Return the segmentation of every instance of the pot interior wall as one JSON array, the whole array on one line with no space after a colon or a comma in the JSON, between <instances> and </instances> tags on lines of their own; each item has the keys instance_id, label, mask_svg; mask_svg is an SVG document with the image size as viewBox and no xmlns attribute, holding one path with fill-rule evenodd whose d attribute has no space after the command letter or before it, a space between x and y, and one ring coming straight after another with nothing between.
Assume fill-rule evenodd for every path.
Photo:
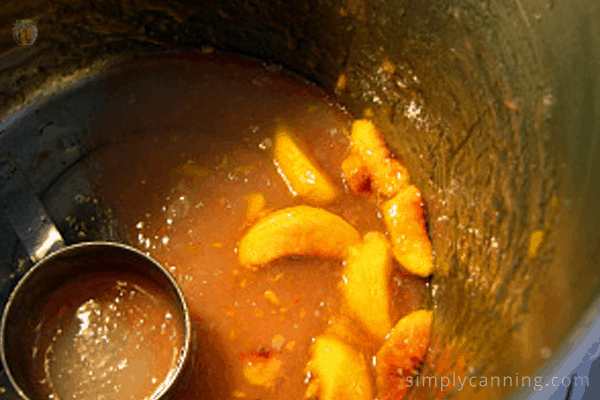
<instances>
[{"instance_id":1,"label":"pot interior wall","mask_svg":"<svg viewBox=\"0 0 600 400\"><path fill-rule=\"evenodd\" d=\"M504 2L472 1L419 2L346 0L289 2L256 1L150 2L109 2L91 5L85 1L13 2L0 12L3 30L20 18L33 18L39 26L39 41L33 46L15 47L7 33L0 42L0 111L8 116L27 110L22 106L43 94L64 90L135 54L177 50L227 50L246 54L287 67L333 92L356 115L371 114L405 162L428 205L430 234L434 245L437 272L432 283L437 318L432 348L448 353L451 360L464 355L468 373L476 375L532 374L568 335L598 291L598 239L600 187L596 119L599 114L596 99L594 48L587 2L530 1ZM78 96L61 99L72 104L71 115L64 115L64 105L42 105L38 116L25 114L19 122L5 123L0 150L25 164L25 153L17 153L19 132L38 127L55 112L87 140L97 134L85 128L85 117L92 117L100 93L80 90ZM19 277L17 241L8 229L4 233L10 246L2 257L5 276ZM32 181L39 194L53 182L47 169ZM491 388L487 398L503 397L514 388ZM530 255L530 238L539 234L543 239L537 252ZM436 356L427 360L423 375L435 370ZM111 237L109 218L97 235ZM88 206L100 219L107 213ZM559 22L568 13L573 23ZM57 175L66 166L54 165ZM24 146L36 149L35 140Z\"/></svg>"}]
</instances>

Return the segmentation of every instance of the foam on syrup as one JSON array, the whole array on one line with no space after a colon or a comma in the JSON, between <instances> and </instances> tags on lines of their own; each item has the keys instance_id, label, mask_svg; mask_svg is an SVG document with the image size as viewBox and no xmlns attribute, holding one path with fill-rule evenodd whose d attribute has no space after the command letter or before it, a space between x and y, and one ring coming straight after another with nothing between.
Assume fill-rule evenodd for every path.
<instances>
[{"instance_id":1,"label":"foam on syrup","mask_svg":"<svg viewBox=\"0 0 600 400\"><path fill-rule=\"evenodd\" d=\"M174 317L175 308L146 282L132 276L117 279L96 274L62 288L52 296L50 302L57 312L45 314L46 318L39 326L39 340L33 348L33 356L40 376L40 382L49 392L48 399L139 399L148 398L174 373L178 357L183 346L183 329Z\"/></svg>"}]
</instances>

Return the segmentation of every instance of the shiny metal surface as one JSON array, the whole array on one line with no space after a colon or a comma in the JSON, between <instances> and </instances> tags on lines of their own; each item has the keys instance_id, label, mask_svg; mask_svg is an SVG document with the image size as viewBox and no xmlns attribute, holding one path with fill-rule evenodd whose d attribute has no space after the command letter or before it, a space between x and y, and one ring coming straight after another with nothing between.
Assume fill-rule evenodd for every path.
<instances>
[{"instance_id":1,"label":"shiny metal surface","mask_svg":"<svg viewBox=\"0 0 600 400\"><path fill-rule=\"evenodd\" d=\"M193 345L192 325L188 307L182 292L170 274L156 261L138 250L122 244L103 242L79 243L78 244L62 248L39 262L26 273L12 292L4 309L0 331L0 350L5 373L16 392L25 400L35 400L39 392L37 380L33 380L27 362L23 362L30 348L27 344L30 335L23 335L22 332L33 332L40 321L39 311L44 305L44 299L67 282L72 282L87 273L100 270L104 274L129 272L151 280L160 285L166 297L178 306L179 312L174 318L179 319L184 329L183 347L177 360L177 367L157 389L151 400L169 400L179 384L186 384L193 361L190 356L191 349Z\"/></svg>"},{"instance_id":2,"label":"shiny metal surface","mask_svg":"<svg viewBox=\"0 0 600 400\"><path fill-rule=\"evenodd\" d=\"M16 169L9 174L7 170L0 183L5 187L4 196L0 201L1 208L25 247L32 261L36 263L51 253L65 246L64 242L60 234L46 213L39 199L32 193L22 173ZM5 159L0 164L9 165L14 165L13 160Z\"/></svg>"},{"instance_id":3,"label":"shiny metal surface","mask_svg":"<svg viewBox=\"0 0 600 400\"><path fill-rule=\"evenodd\" d=\"M179 306L180 314L174 318L182 319L184 343L174 370L152 396L153 400L170 400L177 384L185 384L193 367L191 349L194 345L190 313L181 289L170 274L154 259L134 248L123 244L99 241L77 244L67 247L60 233L48 215L42 203L32 191L25 175L10 156L6 155L0 161L0 183L1 191L0 210L18 237L34 265L19 281L12 291L4 307L0 331L0 355L6 376L15 392L24 400L33 400L37 398L38 390L23 359L27 358L29 348L22 332L33 332L40 317L36 312L47 296L59 287L76 279L79 275L101 268L103 273L110 274L111 269L119 273L132 271L157 281L171 300Z\"/></svg>"}]
</instances>

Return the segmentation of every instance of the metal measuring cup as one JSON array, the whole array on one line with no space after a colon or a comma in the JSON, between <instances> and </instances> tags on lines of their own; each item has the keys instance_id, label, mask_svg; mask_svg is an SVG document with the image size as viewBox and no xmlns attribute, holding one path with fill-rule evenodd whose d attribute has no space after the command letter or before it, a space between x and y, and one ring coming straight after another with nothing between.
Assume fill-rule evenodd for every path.
<instances>
[{"instance_id":1,"label":"metal measuring cup","mask_svg":"<svg viewBox=\"0 0 600 400\"><path fill-rule=\"evenodd\" d=\"M150 282L161 290L161 295L173 305L176 312L173 318L183 336L183 344L178 354L174 367L162 382L157 382L150 400L166 400L172 398L175 391L188 381L192 368L192 324L188 307L180 288L164 267L147 255L127 245L107 242L90 242L67 246L56 227L48 217L40 201L31 191L23 175L15 170L11 177L9 195L0 200L0 211L5 213L35 265L26 273L13 290L4 309L0 331L0 353L8 379L18 394L25 400L35 400L41 398L44 390L30 371L28 359L31 355L31 338L41 317L40 313L50 295L68 283L73 282L86 274L94 273L111 274L132 274Z\"/></svg>"}]
</instances>

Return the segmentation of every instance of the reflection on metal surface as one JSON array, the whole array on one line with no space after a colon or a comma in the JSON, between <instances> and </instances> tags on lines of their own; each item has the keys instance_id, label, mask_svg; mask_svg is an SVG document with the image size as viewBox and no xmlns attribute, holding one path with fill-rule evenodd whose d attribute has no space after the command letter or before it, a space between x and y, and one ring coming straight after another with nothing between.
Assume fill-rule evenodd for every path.
<instances>
[{"instance_id":1,"label":"reflection on metal surface","mask_svg":"<svg viewBox=\"0 0 600 400\"><path fill-rule=\"evenodd\" d=\"M120 287L128 284L120 279L137 278L141 284L132 285L149 296L147 306L153 309L159 301L172 305L164 315L167 320L174 320L184 340L173 352L173 364L162 384L157 387L151 399L170 400L179 387L174 385L187 385L193 363L190 350L197 347L189 309L182 292L174 279L162 265L138 250L122 244L97 241L75 244L54 253L30 269L13 290L10 298L5 307L0 328L0 355L5 366L4 373L16 393L24 400L40 398L38 383L43 384L37 377L30 379L31 370L22 361L29 345L23 343L23 332L29 332L29 322L45 316L44 312L33 304L46 303L59 290L71 283L79 288L86 287L91 291L106 292L96 286L98 273L112 282L116 279L119 292L108 297L109 303L93 300L81 302L90 295L86 293L72 304L77 304L75 317L79 320L74 331L67 334L67 341L60 344L55 337L49 341L51 347L68 345L70 340L76 347L77 354L84 355L85 360L80 358L67 360L81 369L80 361L94 368L109 367L97 343L93 346L87 339L97 342L95 335L102 331L103 342L126 346L137 345L116 329L117 325L109 324L114 328L109 328L102 312L104 306L108 305L107 309L117 311L111 308L124 293ZM122 369L126 363L139 362L140 358L120 360L118 368ZM44 368L37 370L43 375L50 376L45 366L47 360L42 360ZM108 355L114 359L124 353L109 351ZM101 357L100 362L89 364L90 357ZM60 390L74 390L68 385L60 385ZM37 335L43 327L39 325L31 335ZM85 276L93 278L82 285L82 280ZM88 378L86 365L85 374L78 377ZM23 318L24 309L28 313L27 318ZM143 312L144 318L153 319ZM76 298L79 289L72 293ZM145 324L151 332L151 324ZM141 330L135 330L134 338ZM144 341L143 337L135 340Z\"/></svg>"},{"instance_id":2,"label":"reflection on metal surface","mask_svg":"<svg viewBox=\"0 0 600 400\"><path fill-rule=\"evenodd\" d=\"M60 234L54 226L46 226L45 232L39 232L37 236L37 242L35 248L35 254L31 256L32 260L36 262L44 258L47 254L64 246L62 238Z\"/></svg>"},{"instance_id":3,"label":"reflection on metal surface","mask_svg":"<svg viewBox=\"0 0 600 400\"><path fill-rule=\"evenodd\" d=\"M23 185L22 187L13 189L11 195L5 199L6 203L4 207L4 210L15 231L25 247L32 261L37 262L53 251L57 250L64 247L64 242L59 232L47 216L40 201Z\"/></svg>"},{"instance_id":4,"label":"reflection on metal surface","mask_svg":"<svg viewBox=\"0 0 600 400\"><path fill-rule=\"evenodd\" d=\"M40 201L31 191L21 172L15 168L6 169L2 180L6 188L0 201L1 208L9 220L19 238L25 247L32 261L37 262L52 252L66 246L59 232L47 215ZM15 166L15 162L9 159L3 164Z\"/></svg>"}]
</instances>

